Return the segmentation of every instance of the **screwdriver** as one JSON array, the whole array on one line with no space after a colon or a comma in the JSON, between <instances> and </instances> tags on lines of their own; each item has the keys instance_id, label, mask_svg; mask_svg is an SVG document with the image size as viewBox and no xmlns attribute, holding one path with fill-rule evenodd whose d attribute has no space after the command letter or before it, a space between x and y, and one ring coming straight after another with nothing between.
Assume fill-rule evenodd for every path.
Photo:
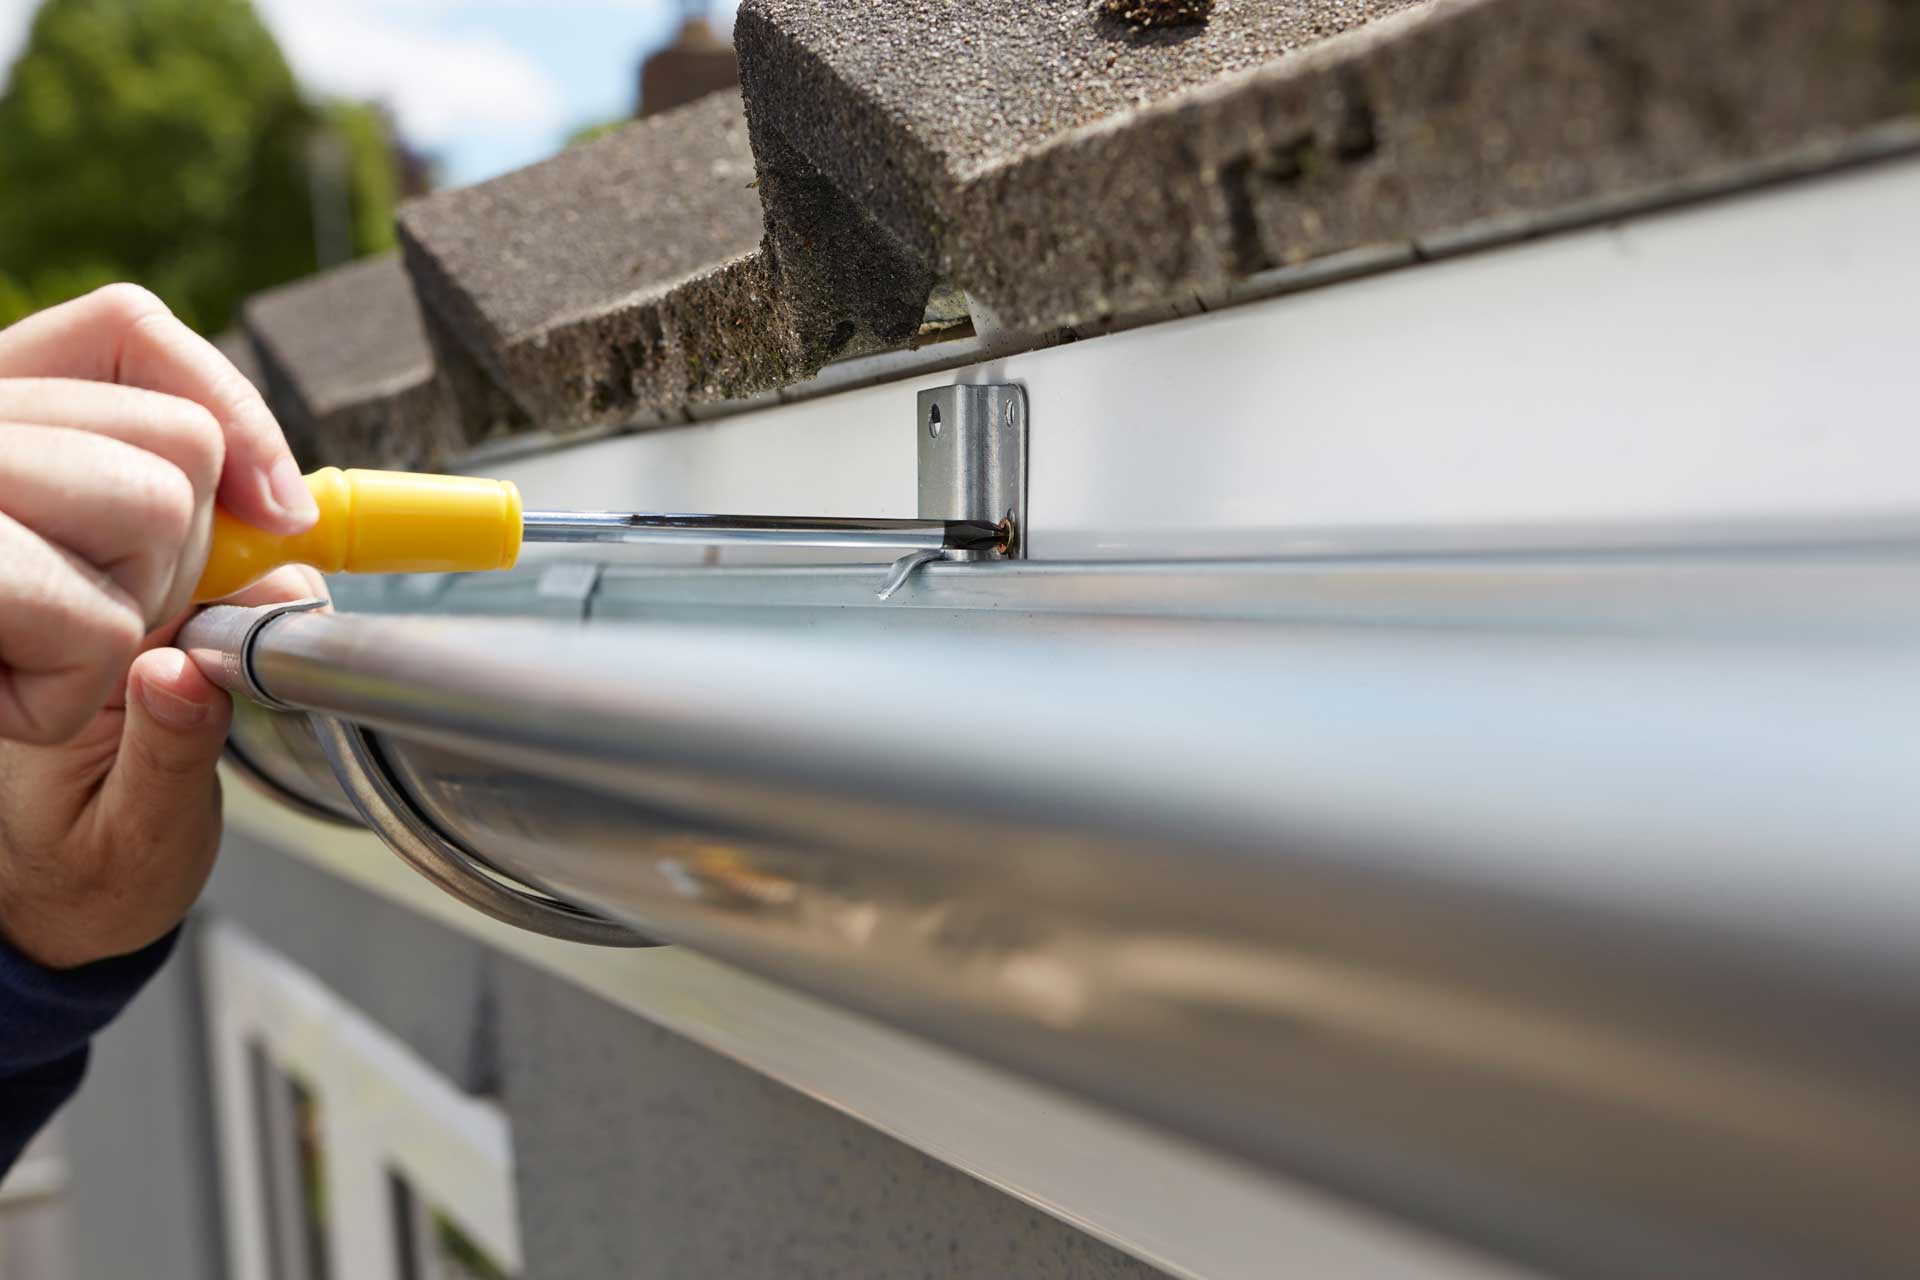
<instances>
[{"instance_id":1,"label":"screwdriver","mask_svg":"<svg viewBox=\"0 0 1920 1280\"><path fill-rule=\"evenodd\" d=\"M216 508L207 565L194 595L195 603L224 598L284 564L308 564L326 573L456 572L507 569L516 563L522 542L793 546L921 551L1006 549L1008 527L980 521L600 512L525 511L514 483L481 478L326 467L305 476L321 516L307 532L286 537L261 531Z\"/></svg>"}]
</instances>

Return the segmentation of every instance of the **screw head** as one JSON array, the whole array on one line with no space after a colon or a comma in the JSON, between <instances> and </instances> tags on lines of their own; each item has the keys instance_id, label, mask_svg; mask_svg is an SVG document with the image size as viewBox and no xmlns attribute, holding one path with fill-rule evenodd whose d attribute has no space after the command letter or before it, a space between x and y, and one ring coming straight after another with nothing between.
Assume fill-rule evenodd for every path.
<instances>
[{"instance_id":1,"label":"screw head","mask_svg":"<svg viewBox=\"0 0 1920 1280\"><path fill-rule=\"evenodd\" d=\"M938 405L929 406L928 422L928 431L930 438L937 439L941 433L941 414Z\"/></svg>"}]
</instances>

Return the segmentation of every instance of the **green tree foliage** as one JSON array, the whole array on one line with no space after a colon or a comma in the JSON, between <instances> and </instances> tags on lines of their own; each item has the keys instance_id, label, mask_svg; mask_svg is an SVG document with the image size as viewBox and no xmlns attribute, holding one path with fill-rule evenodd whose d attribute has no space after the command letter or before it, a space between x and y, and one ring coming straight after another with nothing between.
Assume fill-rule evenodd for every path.
<instances>
[{"instance_id":1,"label":"green tree foliage","mask_svg":"<svg viewBox=\"0 0 1920 1280\"><path fill-rule=\"evenodd\" d=\"M0 102L0 324L114 279L133 279L153 289L190 323L210 332L227 324L245 295L311 272L316 266L315 207L328 208L342 248L357 255L390 246L395 183L390 138L383 116L369 106L309 103L249 0L44 0Z\"/></svg>"},{"instance_id":2,"label":"green tree foliage","mask_svg":"<svg viewBox=\"0 0 1920 1280\"><path fill-rule=\"evenodd\" d=\"M568 133L564 140L564 145L570 147L593 141L608 135L618 129L633 122L633 116L622 116L615 119L578 126Z\"/></svg>"}]
</instances>

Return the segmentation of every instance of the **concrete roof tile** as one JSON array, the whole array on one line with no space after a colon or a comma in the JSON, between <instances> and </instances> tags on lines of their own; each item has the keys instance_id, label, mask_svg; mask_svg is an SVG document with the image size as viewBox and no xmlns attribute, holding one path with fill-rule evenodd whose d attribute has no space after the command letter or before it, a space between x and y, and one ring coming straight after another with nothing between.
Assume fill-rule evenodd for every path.
<instances>
[{"instance_id":1,"label":"concrete roof tile","mask_svg":"<svg viewBox=\"0 0 1920 1280\"><path fill-rule=\"evenodd\" d=\"M1368 245L1416 241L1490 223L1537 223L1609 202L1650 201L1840 141L1894 118L1920 115L1912 87L1920 73L1920 20L1911 1L1720 0L1676 6L1664 0L1218 0L1205 20L1143 27L1086 0L747 0L736 28L747 105L762 163L806 164L935 275L963 288L1005 323L1034 333L1205 296L1259 271ZM764 184L769 238L794 259L818 239L812 205L783 205L781 187ZM867 295L846 287L813 305L861 314Z\"/></svg>"},{"instance_id":2,"label":"concrete roof tile","mask_svg":"<svg viewBox=\"0 0 1920 1280\"><path fill-rule=\"evenodd\" d=\"M784 377L783 344L764 292L755 288L762 221L745 125L737 95L724 92L638 122L499 179L413 201L398 215L402 244L437 346L446 354L458 349L542 428L594 427L679 416L688 401L733 394L750 381ZM714 330L753 335L740 342L714 342ZM690 364L695 347L707 358Z\"/></svg>"},{"instance_id":3,"label":"concrete roof tile","mask_svg":"<svg viewBox=\"0 0 1920 1280\"><path fill-rule=\"evenodd\" d=\"M431 466L459 452L464 443L440 383L409 279L394 254L358 261L255 296L243 307L243 325L258 360L256 379L302 461L308 465Z\"/></svg>"},{"instance_id":4,"label":"concrete roof tile","mask_svg":"<svg viewBox=\"0 0 1920 1280\"><path fill-rule=\"evenodd\" d=\"M1417 254L1710 192L1920 141L1920 4L1913 0L1338 0L746 0L735 30L745 101L728 92L655 116L502 178L409 203L398 218L406 271L386 257L257 297L245 315L268 395L309 460L420 461L529 426L559 432L685 420L703 402L746 397L806 378L830 361L913 343L935 300L960 298L995 340L1043 342L1076 326L1183 311L1237 291L1249 277L1356 249Z\"/></svg>"}]
</instances>

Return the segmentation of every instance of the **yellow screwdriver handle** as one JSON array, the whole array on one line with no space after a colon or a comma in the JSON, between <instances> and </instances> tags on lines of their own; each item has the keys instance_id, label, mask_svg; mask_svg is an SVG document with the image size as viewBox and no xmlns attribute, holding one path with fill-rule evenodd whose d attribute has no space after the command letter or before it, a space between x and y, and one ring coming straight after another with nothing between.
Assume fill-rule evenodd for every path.
<instances>
[{"instance_id":1,"label":"yellow screwdriver handle","mask_svg":"<svg viewBox=\"0 0 1920 1280\"><path fill-rule=\"evenodd\" d=\"M222 508L216 508L208 560L194 597L196 603L223 598L259 579L275 567L292 563L308 564L328 573L448 572L505 569L516 563L523 532L521 498L514 483L479 478L333 468L328 466L305 477L321 514L317 523L303 535L272 535L239 521Z\"/></svg>"}]
</instances>

